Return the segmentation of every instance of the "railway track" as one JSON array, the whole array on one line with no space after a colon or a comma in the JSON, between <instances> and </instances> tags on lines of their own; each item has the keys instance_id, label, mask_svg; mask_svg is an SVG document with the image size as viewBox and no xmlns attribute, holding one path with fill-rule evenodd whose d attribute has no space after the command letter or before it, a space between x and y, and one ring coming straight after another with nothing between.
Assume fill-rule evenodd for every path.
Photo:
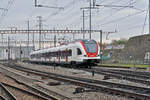
<instances>
[{"instance_id":1,"label":"railway track","mask_svg":"<svg viewBox=\"0 0 150 100\"><path fill-rule=\"evenodd\" d=\"M17 100L17 98L4 86L3 83L0 83L0 98L3 100Z\"/></svg>"},{"instance_id":2,"label":"railway track","mask_svg":"<svg viewBox=\"0 0 150 100\"><path fill-rule=\"evenodd\" d=\"M110 68L118 68L125 69L129 69L133 67L123 66L117 66L111 65L113 66L107 65L102 65L104 64L100 65L96 65L99 67ZM138 69L145 69L147 68L140 67L135 68Z\"/></svg>"},{"instance_id":3,"label":"railway track","mask_svg":"<svg viewBox=\"0 0 150 100\"><path fill-rule=\"evenodd\" d=\"M147 85L150 85L150 81L148 80L149 78L149 76L139 75L134 74L130 73L123 72L115 71L108 69L110 70L98 69L80 69L88 72L92 72L93 71L97 74L105 75L106 76L119 79L126 80L133 82L139 83Z\"/></svg>"},{"instance_id":4,"label":"railway track","mask_svg":"<svg viewBox=\"0 0 150 100\"><path fill-rule=\"evenodd\" d=\"M150 72L143 71L145 72L140 71L136 71L124 70L119 70L113 69L113 71L116 71L129 73L140 75L147 76L150 78L149 75L150 77Z\"/></svg>"},{"instance_id":5,"label":"railway track","mask_svg":"<svg viewBox=\"0 0 150 100\"><path fill-rule=\"evenodd\" d=\"M69 82L75 85L82 86L86 88L88 88L99 91L110 94L118 95L123 96L130 98L134 98L136 100L149 100L150 98L149 93L150 95L150 90L149 88L145 88L133 86L116 83L113 83L109 82L101 81L89 79L76 77L70 76L66 76L52 73L44 72L36 70L25 68L21 66L19 66L15 64L11 65L5 65L11 68L15 68L15 69L23 71L29 73L38 75L57 80L65 82Z\"/></svg>"},{"instance_id":6,"label":"railway track","mask_svg":"<svg viewBox=\"0 0 150 100\"><path fill-rule=\"evenodd\" d=\"M59 94L52 91L47 91L49 90L45 91L44 88L42 88L40 89L38 85L32 86L26 83L27 82L22 82L15 77L13 76L5 75L8 77L13 80L19 84L21 84L21 85L26 87L27 91L26 90L24 91L21 89L21 91L26 92L26 93L30 95L31 92L33 96L38 97L42 97L43 99L41 100L72 100L69 98ZM1 67L1 69L6 70L6 72L13 73L11 72L5 68ZM18 75L21 76L19 74L15 74L16 76ZM18 87L14 87L12 86L10 87L16 88ZM23 77L22 77L23 79L25 78ZM20 90L20 89L16 89L19 90ZM28 92L29 90L29 94Z\"/></svg>"},{"instance_id":7,"label":"railway track","mask_svg":"<svg viewBox=\"0 0 150 100\"><path fill-rule=\"evenodd\" d=\"M150 79L150 75L149 77L150 73L149 74L149 75L142 73L144 74L140 74L143 72L140 73L139 71L139 73L137 72L126 70L120 70L110 69L106 69L98 68L97 70L97 68L93 70L97 71L100 70L100 71L107 72L115 74L120 74L121 75L128 76L136 78L146 79Z\"/></svg>"},{"instance_id":8,"label":"railway track","mask_svg":"<svg viewBox=\"0 0 150 100\"><path fill-rule=\"evenodd\" d=\"M6 98L5 98L1 96L0 95L0 100L6 100Z\"/></svg>"},{"instance_id":9,"label":"railway track","mask_svg":"<svg viewBox=\"0 0 150 100\"><path fill-rule=\"evenodd\" d=\"M9 84L1 82L0 84L1 92L2 95L0 97L2 100L18 100L17 97L14 96L9 90L9 88L13 88L11 89L16 90L24 93L35 97L42 100L56 100L58 99L53 99L46 96L43 96L39 95L39 92L41 94L38 90L38 95L37 93L31 92L21 88L19 88ZM31 86L30 88L32 88Z\"/></svg>"},{"instance_id":10,"label":"railway track","mask_svg":"<svg viewBox=\"0 0 150 100\"><path fill-rule=\"evenodd\" d=\"M30 95L42 100L50 100L48 99L53 100L57 100L55 99L45 97L33 92L20 88L14 86L6 83L1 82L2 85L6 87L4 88L8 88L6 89L11 88L14 90L16 90L24 93L25 94ZM11 99L9 100L13 100L15 99ZM15 100L17 100L16 98ZM31 87L30 86L30 88L31 88Z\"/></svg>"},{"instance_id":11,"label":"railway track","mask_svg":"<svg viewBox=\"0 0 150 100\"><path fill-rule=\"evenodd\" d=\"M49 99L54 100L72 100L69 98L64 96L57 93L56 93L44 88L37 85L34 87L28 85L24 83L20 83L17 79L14 78L9 76L10 78L23 85L30 89L36 93L42 95L42 96L47 98L49 100ZM45 90L47 92L39 91L41 90ZM49 95L52 94L54 95ZM48 93L50 94L47 94Z\"/></svg>"}]
</instances>

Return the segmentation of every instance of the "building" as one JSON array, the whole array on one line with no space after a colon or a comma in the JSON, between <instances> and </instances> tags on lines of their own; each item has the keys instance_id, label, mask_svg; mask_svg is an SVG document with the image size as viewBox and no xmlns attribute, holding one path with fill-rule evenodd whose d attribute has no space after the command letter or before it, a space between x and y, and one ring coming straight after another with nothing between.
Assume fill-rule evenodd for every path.
<instances>
[{"instance_id":1,"label":"building","mask_svg":"<svg viewBox=\"0 0 150 100\"><path fill-rule=\"evenodd\" d=\"M5 46L0 46L0 60L4 60L13 59L13 60L23 58L28 58L29 57L29 53L32 52L33 50L33 46L29 46L29 49L28 48L27 46L9 46L11 47ZM29 52L27 51L29 50Z\"/></svg>"}]
</instances>

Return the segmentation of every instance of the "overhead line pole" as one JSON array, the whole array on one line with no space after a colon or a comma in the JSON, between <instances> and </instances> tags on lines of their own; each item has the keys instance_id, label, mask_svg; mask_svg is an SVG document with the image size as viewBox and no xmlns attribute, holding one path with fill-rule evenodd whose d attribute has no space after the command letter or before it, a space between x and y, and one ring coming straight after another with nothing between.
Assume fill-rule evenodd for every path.
<instances>
[{"instance_id":1,"label":"overhead line pole","mask_svg":"<svg viewBox=\"0 0 150 100\"><path fill-rule=\"evenodd\" d=\"M91 33L92 29L92 9L99 9L95 7L95 0L93 0L93 6L92 4L92 0L89 0L89 7L84 7L80 9L89 9L89 39L92 39L92 31Z\"/></svg>"},{"instance_id":2,"label":"overhead line pole","mask_svg":"<svg viewBox=\"0 0 150 100\"><path fill-rule=\"evenodd\" d=\"M149 35L150 33L150 0L149 1Z\"/></svg>"},{"instance_id":3,"label":"overhead line pole","mask_svg":"<svg viewBox=\"0 0 150 100\"><path fill-rule=\"evenodd\" d=\"M99 44L100 48L99 56L100 54L101 63L102 65L102 53L103 49L102 42L103 42L102 37L102 30L100 30L100 46Z\"/></svg>"},{"instance_id":4,"label":"overhead line pole","mask_svg":"<svg viewBox=\"0 0 150 100\"><path fill-rule=\"evenodd\" d=\"M3 47L2 53L2 57L4 61L4 45L3 41L4 43L3 38L3 34L1 34L2 44L2 49Z\"/></svg>"},{"instance_id":5,"label":"overhead line pole","mask_svg":"<svg viewBox=\"0 0 150 100\"><path fill-rule=\"evenodd\" d=\"M34 32L32 35L32 39L33 51L35 50L35 46L34 39Z\"/></svg>"},{"instance_id":6,"label":"overhead line pole","mask_svg":"<svg viewBox=\"0 0 150 100\"><path fill-rule=\"evenodd\" d=\"M149 1L149 39L148 39L150 43L150 0ZM150 54L149 56L149 67L150 65Z\"/></svg>"},{"instance_id":7,"label":"overhead line pole","mask_svg":"<svg viewBox=\"0 0 150 100\"><path fill-rule=\"evenodd\" d=\"M59 7L49 6L38 4L37 0L35 0L34 4L35 2L35 7L41 7L55 9L64 9L64 7ZM39 17L39 22L40 20L39 24L40 22L39 27L39 32L40 30L39 35L39 49L41 49L41 30L42 20L40 19L43 19ZM44 47L44 42L43 45Z\"/></svg>"},{"instance_id":8,"label":"overhead line pole","mask_svg":"<svg viewBox=\"0 0 150 100\"><path fill-rule=\"evenodd\" d=\"M10 61L10 37L8 37L8 51L7 49L8 55L8 61Z\"/></svg>"},{"instance_id":9,"label":"overhead line pole","mask_svg":"<svg viewBox=\"0 0 150 100\"><path fill-rule=\"evenodd\" d=\"M30 21L28 19L27 23L28 33L28 41L27 45L28 51L28 57L29 55L29 35L30 25Z\"/></svg>"},{"instance_id":10,"label":"overhead line pole","mask_svg":"<svg viewBox=\"0 0 150 100\"><path fill-rule=\"evenodd\" d=\"M40 19L38 20L39 22L39 49L41 49L41 37L42 31L41 33L42 27L42 16L38 16L36 17Z\"/></svg>"},{"instance_id":11,"label":"overhead line pole","mask_svg":"<svg viewBox=\"0 0 150 100\"><path fill-rule=\"evenodd\" d=\"M91 0L90 1L90 8L89 12L90 10L89 17L89 24L90 36L89 38L91 39L91 35L92 25L91 26L92 22L92 17L91 19L92 15L91 14L92 10L91 12L92 8L91 10L92 3L91 5Z\"/></svg>"},{"instance_id":12,"label":"overhead line pole","mask_svg":"<svg viewBox=\"0 0 150 100\"><path fill-rule=\"evenodd\" d=\"M85 11L83 9L83 30L82 28L83 32L83 39L85 39L85 33L84 35L85 25Z\"/></svg>"}]
</instances>

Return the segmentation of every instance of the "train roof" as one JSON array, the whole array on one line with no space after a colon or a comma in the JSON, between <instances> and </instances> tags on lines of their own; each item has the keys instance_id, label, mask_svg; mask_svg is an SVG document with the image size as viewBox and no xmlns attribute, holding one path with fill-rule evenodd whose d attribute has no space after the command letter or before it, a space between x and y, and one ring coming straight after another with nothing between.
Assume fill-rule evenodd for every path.
<instances>
[{"instance_id":1,"label":"train roof","mask_svg":"<svg viewBox=\"0 0 150 100\"><path fill-rule=\"evenodd\" d=\"M75 40L69 43L65 44L55 47L53 47L45 49L34 51L31 53L29 54L32 55L33 54L44 53L57 50L66 50L64 49L72 46L71 44L74 43L82 41L85 43L87 43L91 41L95 42L94 41L96 40L83 39L77 39L79 40Z\"/></svg>"},{"instance_id":2,"label":"train roof","mask_svg":"<svg viewBox=\"0 0 150 100\"><path fill-rule=\"evenodd\" d=\"M48 52L58 50L66 50L64 49L72 46L69 42L69 44L66 44L55 47L53 47L45 49L34 51L29 55L35 54Z\"/></svg>"}]
</instances>

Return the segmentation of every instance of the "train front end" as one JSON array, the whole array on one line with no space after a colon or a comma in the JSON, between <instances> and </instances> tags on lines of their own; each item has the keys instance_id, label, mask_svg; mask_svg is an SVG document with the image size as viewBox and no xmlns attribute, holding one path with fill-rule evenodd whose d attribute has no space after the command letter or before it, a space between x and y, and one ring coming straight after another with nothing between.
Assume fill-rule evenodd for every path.
<instances>
[{"instance_id":1,"label":"train front end","mask_svg":"<svg viewBox=\"0 0 150 100\"><path fill-rule=\"evenodd\" d=\"M83 61L88 64L95 64L100 62L100 47L98 43L99 42L97 42L94 40L82 40L82 42L81 43L85 52L84 56L83 54L84 58L83 56Z\"/></svg>"}]
</instances>

